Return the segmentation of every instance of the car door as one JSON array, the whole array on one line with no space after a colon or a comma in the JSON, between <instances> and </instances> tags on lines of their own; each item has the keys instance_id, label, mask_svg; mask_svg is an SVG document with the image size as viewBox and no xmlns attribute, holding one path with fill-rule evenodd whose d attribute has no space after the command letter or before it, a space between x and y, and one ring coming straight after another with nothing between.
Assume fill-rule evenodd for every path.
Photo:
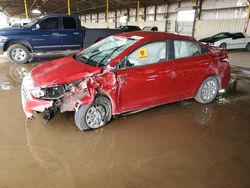
<instances>
[{"instance_id":1,"label":"car door","mask_svg":"<svg viewBox=\"0 0 250 188\"><path fill-rule=\"evenodd\" d=\"M119 70L118 69L117 75L119 90L118 96L119 100L119 107L121 112L124 112L142 109L157 105L163 103L166 98L166 94L168 93L168 79L166 79L170 74L170 68L167 62L166 56L167 48L167 41L156 41L144 45L136 49L130 54L125 58L126 66Z\"/></svg>"},{"instance_id":2,"label":"car door","mask_svg":"<svg viewBox=\"0 0 250 188\"><path fill-rule=\"evenodd\" d=\"M62 45L63 49L67 50L68 49L74 50L81 49L81 45L83 41L80 28L79 29L76 21L74 17L65 16L63 17L62 18L62 29L60 33L62 37Z\"/></svg>"},{"instance_id":3,"label":"car door","mask_svg":"<svg viewBox=\"0 0 250 188\"><path fill-rule=\"evenodd\" d=\"M173 60L168 63L172 65L171 81L170 85L171 85L171 94L172 99L176 100L180 100L189 98L193 97L195 93L197 88L202 82L204 78L207 73L209 66L213 59L207 52L207 50L200 47L198 43L192 41L186 40L181 40L177 39L172 41L172 43L174 54Z\"/></svg>"},{"instance_id":4,"label":"car door","mask_svg":"<svg viewBox=\"0 0 250 188\"><path fill-rule=\"evenodd\" d=\"M46 19L40 21L33 29L32 34L32 40L31 42L34 49L34 51L54 51L61 50L62 48L61 42L61 38L59 24L59 18L57 17L51 17L47 18L44 18Z\"/></svg>"},{"instance_id":5,"label":"car door","mask_svg":"<svg viewBox=\"0 0 250 188\"><path fill-rule=\"evenodd\" d=\"M247 42L245 36L241 33L237 33L233 34L232 38L228 43L228 48L230 49L234 49L245 48L247 44Z\"/></svg>"}]
</instances>

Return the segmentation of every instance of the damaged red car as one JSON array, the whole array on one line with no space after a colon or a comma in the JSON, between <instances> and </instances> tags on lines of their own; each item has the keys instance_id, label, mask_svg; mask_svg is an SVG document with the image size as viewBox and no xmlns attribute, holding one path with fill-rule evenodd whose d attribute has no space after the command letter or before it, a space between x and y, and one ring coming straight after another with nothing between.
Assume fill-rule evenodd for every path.
<instances>
[{"instance_id":1,"label":"damaged red car","mask_svg":"<svg viewBox=\"0 0 250 188\"><path fill-rule=\"evenodd\" d=\"M58 112L75 111L75 123L80 130L94 129L99 128L110 122L112 116L124 113L138 111L171 102L193 98L198 102L203 103L211 103L220 92L224 92L229 85L231 77L230 74L230 67L227 58L227 52L211 47L200 44L193 38L174 34L151 32L133 32L131 33L123 33L111 36L100 41L75 55L69 56L46 63L36 67L24 78L21 89L23 109L27 118L32 119L34 112L43 112L45 121L49 120Z\"/></svg>"}]
</instances>

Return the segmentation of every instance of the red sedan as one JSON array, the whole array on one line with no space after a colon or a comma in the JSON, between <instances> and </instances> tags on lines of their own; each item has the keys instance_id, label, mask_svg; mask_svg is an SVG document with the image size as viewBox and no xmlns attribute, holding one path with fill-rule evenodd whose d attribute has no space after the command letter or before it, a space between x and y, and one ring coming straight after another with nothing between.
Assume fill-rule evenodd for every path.
<instances>
[{"instance_id":1,"label":"red sedan","mask_svg":"<svg viewBox=\"0 0 250 188\"><path fill-rule=\"evenodd\" d=\"M103 126L109 122L113 115L121 114L126 112L137 111L172 102L182 100L193 98L198 102L203 103L209 103L213 101L219 92L223 92L228 87L230 80L230 67L227 58L227 52L199 44L194 38L173 34L153 32L134 32L130 33L123 33L112 36L102 40L77 54L52 61L36 67L24 78L22 85L22 102L24 111L27 117L31 119L34 111L39 112L44 112L44 120L47 121L53 117L56 112L75 111L75 123L80 130L95 129Z\"/></svg>"}]
</instances>

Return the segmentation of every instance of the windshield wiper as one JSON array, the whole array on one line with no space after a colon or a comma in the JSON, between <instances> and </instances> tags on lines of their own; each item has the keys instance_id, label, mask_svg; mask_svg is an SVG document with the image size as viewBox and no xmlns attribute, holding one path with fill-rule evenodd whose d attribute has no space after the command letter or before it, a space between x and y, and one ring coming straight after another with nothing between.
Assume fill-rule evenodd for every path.
<instances>
[{"instance_id":1,"label":"windshield wiper","mask_svg":"<svg viewBox=\"0 0 250 188\"><path fill-rule=\"evenodd\" d=\"M112 50L116 51L117 47L119 49L121 46L112 48L102 51L96 53L87 58L88 57L82 56L88 60L83 63L88 64L92 59L94 57L104 52L106 52ZM75 57L82 62L83 62L82 57L81 55ZM97 67L100 63L95 62L97 63L96 65ZM101 62L103 60L102 58Z\"/></svg>"},{"instance_id":2,"label":"windshield wiper","mask_svg":"<svg viewBox=\"0 0 250 188\"><path fill-rule=\"evenodd\" d=\"M97 65L98 66L107 58L111 57L115 52L125 45L125 44L117 47L111 52L104 57Z\"/></svg>"}]
</instances>

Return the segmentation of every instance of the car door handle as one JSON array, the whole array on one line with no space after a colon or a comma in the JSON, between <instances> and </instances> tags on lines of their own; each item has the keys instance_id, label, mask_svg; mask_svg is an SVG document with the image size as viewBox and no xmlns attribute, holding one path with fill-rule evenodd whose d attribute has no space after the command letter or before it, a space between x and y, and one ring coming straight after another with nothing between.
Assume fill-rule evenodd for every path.
<instances>
[{"instance_id":1,"label":"car door handle","mask_svg":"<svg viewBox=\"0 0 250 188\"><path fill-rule=\"evenodd\" d=\"M77 32L72 33L75 35L79 35L81 33Z\"/></svg>"},{"instance_id":2,"label":"car door handle","mask_svg":"<svg viewBox=\"0 0 250 188\"><path fill-rule=\"evenodd\" d=\"M60 33L52 33L52 35L56 36L60 36Z\"/></svg>"}]
</instances>

